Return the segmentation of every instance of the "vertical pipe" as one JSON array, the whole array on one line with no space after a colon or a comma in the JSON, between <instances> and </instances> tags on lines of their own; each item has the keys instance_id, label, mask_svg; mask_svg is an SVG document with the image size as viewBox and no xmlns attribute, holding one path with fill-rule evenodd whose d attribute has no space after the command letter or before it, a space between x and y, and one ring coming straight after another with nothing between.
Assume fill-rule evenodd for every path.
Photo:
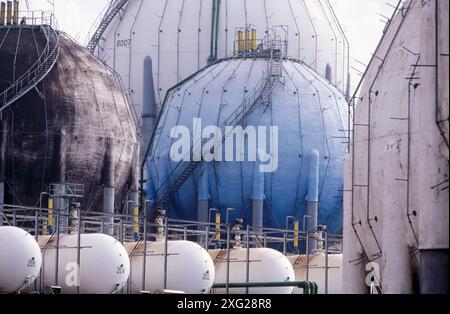
<instances>
[{"instance_id":1,"label":"vertical pipe","mask_svg":"<svg viewBox=\"0 0 450 314\"><path fill-rule=\"evenodd\" d=\"M229 294L229 290L230 272L230 226L231 225L227 224L227 238L226 242L227 254L226 276L226 293L227 295Z\"/></svg>"},{"instance_id":2,"label":"vertical pipe","mask_svg":"<svg viewBox=\"0 0 450 314\"><path fill-rule=\"evenodd\" d=\"M139 207L134 207L133 218L133 226L134 240L137 241L138 241L139 237Z\"/></svg>"},{"instance_id":3,"label":"vertical pipe","mask_svg":"<svg viewBox=\"0 0 450 314\"><path fill-rule=\"evenodd\" d=\"M56 211L56 245L55 264L55 280L54 285L57 286L58 286L58 282L59 268L59 264L60 236L60 211Z\"/></svg>"},{"instance_id":4,"label":"vertical pipe","mask_svg":"<svg viewBox=\"0 0 450 314\"><path fill-rule=\"evenodd\" d=\"M247 225L246 236L246 283L249 283L250 281L250 227L251 226ZM248 296L249 292L249 288L247 285L246 289L246 293Z\"/></svg>"},{"instance_id":5,"label":"vertical pipe","mask_svg":"<svg viewBox=\"0 0 450 314\"><path fill-rule=\"evenodd\" d=\"M131 191L127 205L127 215L132 215L132 219L128 217L126 219L126 223L128 224L130 220L132 220L133 227L133 231L134 241L138 241L139 237L139 227L138 223L139 211L139 155L140 147L138 146L133 159L133 165L131 171L131 176L130 181L131 187ZM131 214L129 211L129 206L132 202L133 210Z\"/></svg>"},{"instance_id":6,"label":"vertical pipe","mask_svg":"<svg viewBox=\"0 0 450 314\"><path fill-rule=\"evenodd\" d=\"M35 231L34 229L35 235L35 239L38 244L39 234L39 213L36 209L35 214ZM34 285L34 290L37 291L37 284L38 280L36 279L35 278Z\"/></svg>"},{"instance_id":7,"label":"vertical pipe","mask_svg":"<svg viewBox=\"0 0 450 314\"><path fill-rule=\"evenodd\" d=\"M328 280L329 270L328 261L329 263L328 257L329 259L328 252L328 231L325 231L325 294L328 294Z\"/></svg>"},{"instance_id":8,"label":"vertical pipe","mask_svg":"<svg viewBox=\"0 0 450 314\"><path fill-rule=\"evenodd\" d=\"M251 48L251 33L250 29L246 29L245 32L245 39L244 48L245 52L249 52Z\"/></svg>"},{"instance_id":9,"label":"vertical pipe","mask_svg":"<svg viewBox=\"0 0 450 314\"><path fill-rule=\"evenodd\" d=\"M244 50L244 38L243 33L242 31L238 31L237 34L238 35L237 42L237 51L238 53L242 53Z\"/></svg>"},{"instance_id":10,"label":"vertical pipe","mask_svg":"<svg viewBox=\"0 0 450 314\"><path fill-rule=\"evenodd\" d=\"M149 145L152 137L155 124L156 114L156 107L155 92L153 76L153 71L152 60L150 56L146 56L144 60L144 69L143 73L144 77L143 82L143 97L142 120L142 131L140 147L140 158L141 162L143 162L145 150Z\"/></svg>"},{"instance_id":11,"label":"vertical pipe","mask_svg":"<svg viewBox=\"0 0 450 314\"><path fill-rule=\"evenodd\" d=\"M308 183L307 208L309 218L306 225L307 237L309 238L317 227L318 210L319 200L319 153L317 150L313 150L310 155L310 165ZM317 242L314 237L309 244L309 251L306 253L311 253L316 250L317 246Z\"/></svg>"},{"instance_id":12,"label":"vertical pipe","mask_svg":"<svg viewBox=\"0 0 450 314\"><path fill-rule=\"evenodd\" d=\"M251 49L254 53L256 51L257 47L257 31L256 29L252 29L251 40Z\"/></svg>"},{"instance_id":13,"label":"vertical pipe","mask_svg":"<svg viewBox=\"0 0 450 314\"><path fill-rule=\"evenodd\" d=\"M208 216L209 214L209 196L208 175L208 171L206 164L202 164L199 170L200 174L199 175L198 189L197 200L198 198L197 205L198 213L197 217L197 221L200 222L208 223L210 220ZM209 237L205 236L205 242L207 243ZM199 240L203 242L201 235ZM198 227L201 228L201 226Z\"/></svg>"},{"instance_id":14,"label":"vertical pipe","mask_svg":"<svg viewBox=\"0 0 450 314\"><path fill-rule=\"evenodd\" d=\"M103 189L103 211L105 214L105 223L107 224L105 233L112 236L114 231L113 229L114 217L115 190L114 186L115 184L114 171L115 163L114 140L111 138L106 138L106 152L104 160L103 173L102 172L104 188Z\"/></svg>"},{"instance_id":15,"label":"vertical pipe","mask_svg":"<svg viewBox=\"0 0 450 314\"><path fill-rule=\"evenodd\" d=\"M260 163L255 161L253 177L253 181L252 210L252 224L255 229L256 233L261 232L263 226L263 217L264 195L264 172L259 171L260 167Z\"/></svg>"},{"instance_id":16,"label":"vertical pipe","mask_svg":"<svg viewBox=\"0 0 450 314\"><path fill-rule=\"evenodd\" d=\"M221 238L220 228L221 220L221 215L220 213L216 213L215 226L215 241L219 242Z\"/></svg>"},{"instance_id":17,"label":"vertical pipe","mask_svg":"<svg viewBox=\"0 0 450 314\"><path fill-rule=\"evenodd\" d=\"M2 133L0 139L0 209L1 211L4 207L5 197L5 184L4 179L5 181L6 165L6 146L8 138L7 139L8 131L8 127L7 125L8 123L6 119L2 119ZM3 215L0 215L0 227L3 223ZM4 3L2 3L3 7L4 10Z\"/></svg>"},{"instance_id":18,"label":"vertical pipe","mask_svg":"<svg viewBox=\"0 0 450 314\"><path fill-rule=\"evenodd\" d=\"M81 272L81 222L81 208L78 208L77 213L77 221L78 219L77 226L77 276L76 281L77 285L76 288L77 294L80 294Z\"/></svg>"},{"instance_id":19,"label":"vertical pipe","mask_svg":"<svg viewBox=\"0 0 450 314\"><path fill-rule=\"evenodd\" d=\"M168 219L166 216L165 220L165 224L164 231L165 234L164 239L165 244L164 242L164 290L168 289L167 288L167 281L168 273L167 275L168 269Z\"/></svg>"},{"instance_id":20,"label":"vertical pipe","mask_svg":"<svg viewBox=\"0 0 450 314\"><path fill-rule=\"evenodd\" d=\"M4 24L8 25L11 25L12 19L12 1L7 1L6 18L6 23Z\"/></svg>"},{"instance_id":21,"label":"vertical pipe","mask_svg":"<svg viewBox=\"0 0 450 314\"><path fill-rule=\"evenodd\" d=\"M143 254L142 275L142 291L145 291L146 289L146 269L147 249L147 218L145 214L143 224L143 239L144 243Z\"/></svg>"},{"instance_id":22,"label":"vertical pipe","mask_svg":"<svg viewBox=\"0 0 450 314\"><path fill-rule=\"evenodd\" d=\"M293 243L294 249L297 253L299 246L299 222L300 221L296 220L294 222L294 228Z\"/></svg>"},{"instance_id":23,"label":"vertical pipe","mask_svg":"<svg viewBox=\"0 0 450 314\"><path fill-rule=\"evenodd\" d=\"M0 26L5 25L6 10L6 6L4 2L1 2L0 5Z\"/></svg>"},{"instance_id":24,"label":"vertical pipe","mask_svg":"<svg viewBox=\"0 0 450 314\"><path fill-rule=\"evenodd\" d=\"M13 12L12 16L13 22L14 25L18 25L19 15L19 1L14 1L13 4Z\"/></svg>"}]
</instances>

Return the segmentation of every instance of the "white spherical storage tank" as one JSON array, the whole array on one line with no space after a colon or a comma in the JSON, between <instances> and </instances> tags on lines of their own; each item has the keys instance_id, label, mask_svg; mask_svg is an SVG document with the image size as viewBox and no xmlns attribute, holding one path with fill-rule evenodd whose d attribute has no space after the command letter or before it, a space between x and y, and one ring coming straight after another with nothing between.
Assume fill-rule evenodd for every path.
<instances>
[{"instance_id":1,"label":"white spherical storage tank","mask_svg":"<svg viewBox=\"0 0 450 314\"><path fill-rule=\"evenodd\" d=\"M153 60L153 68L154 84L157 104L161 105L167 89L205 66L209 62L232 55L236 48L236 30L242 27L255 30L259 39L270 32L272 28L282 25L287 34L288 46L288 57L303 61L324 76L327 63L333 68L333 82L345 90L347 82L348 60L348 43L329 2L325 0L294 1L290 0L227 0L215 1L193 0L185 1L155 0L150 1L136 0L115 0L103 18L106 24L102 24L98 31L104 30L98 40L90 40L90 48L101 60L109 65L121 75L136 111L141 114L144 93L143 70L144 59L148 56Z\"/></svg>"},{"instance_id":2,"label":"white spherical storage tank","mask_svg":"<svg viewBox=\"0 0 450 314\"><path fill-rule=\"evenodd\" d=\"M181 291L188 294L204 294L209 293L214 281L215 275L214 263L207 251L197 244L189 241L180 240L178 241L168 241L167 250L167 290ZM138 293L144 290L153 293L164 290L164 265L165 241L157 241L153 242L147 242L145 277L145 289L143 286L143 270L144 266L143 255L143 243L139 244L140 246L135 255L131 256L131 293ZM128 243L127 246L131 252L137 243Z\"/></svg>"},{"instance_id":3,"label":"white spherical storage tank","mask_svg":"<svg viewBox=\"0 0 450 314\"><path fill-rule=\"evenodd\" d=\"M0 226L0 293L11 293L19 291L25 288L34 282L40 271L42 260L41 252L39 246L33 237L26 231L17 227L5 226Z\"/></svg>"},{"instance_id":4,"label":"white spherical storage tank","mask_svg":"<svg viewBox=\"0 0 450 314\"><path fill-rule=\"evenodd\" d=\"M295 276L294 271L292 266L288 259L281 252L268 248L254 248L249 250L249 259L250 263L249 270L249 283L264 282L273 283L280 282L295 281ZM245 283L247 278L247 249L243 248L235 248L230 251L229 278L229 283ZM257 288L249 288L249 294L292 294L294 287L259 287ZM216 264L216 278L215 283L221 284L226 283L227 269L226 252ZM233 294L242 294L246 293L246 288L230 288L229 292ZM225 293L225 289L214 289L213 293L221 294Z\"/></svg>"},{"instance_id":5,"label":"white spherical storage tank","mask_svg":"<svg viewBox=\"0 0 450 314\"><path fill-rule=\"evenodd\" d=\"M44 257L42 271L45 286L57 285L61 287L61 292L66 294L77 293L77 286L79 285L81 294L106 294L113 293L122 288L126 283L128 279L130 270L130 263L128 255L121 243L112 237L104 234L81 234L80 239L80 265L78 273L77 261L78 234L72 235L61 235L59 241L59 247L58 277L57 284L55 279L56 267L56 239L47 237L40 241L41 246L46 247L43 253ZM47 242L51 239L51 243Z\"/></svg>"}]
</instances>

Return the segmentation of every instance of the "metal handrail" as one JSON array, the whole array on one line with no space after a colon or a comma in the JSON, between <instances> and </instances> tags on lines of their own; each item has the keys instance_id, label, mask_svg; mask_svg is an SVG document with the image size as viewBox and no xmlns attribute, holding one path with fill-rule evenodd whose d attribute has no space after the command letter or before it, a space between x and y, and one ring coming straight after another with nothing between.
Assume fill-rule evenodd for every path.
<instances>
[{"instance_id":1,"label":"metal handrail","mask_svg":"<svg viewBox=\"0 0 450 314\"><path fill-rule=\"evenodd\" d=\"M116 0L111 3L105 15L101 21L97 29L87 45L87 49L93 54L97 46L103 34L111 22L117 14L128 2L128 0Z\"/></svg>"},{"instance_id":2,"label":"metal handrail","mask_svg":"<svg viewBox=\"0 0 450 314\"><path fill-rule=\"evenodd\" d=\"M47 42L41 54L33 65L29 69L29 70L22 75L5 90L0 95L0 101L3 103L0 109L0 113L27 93L39 83L42 79L46 77L55 64L59 55L59 34L50 26L40 25L41 30L44 34L47 40ZM52 43L52 35L55 39L55 43L53 47L51 47Z\"/></svg>"}]
</instances>

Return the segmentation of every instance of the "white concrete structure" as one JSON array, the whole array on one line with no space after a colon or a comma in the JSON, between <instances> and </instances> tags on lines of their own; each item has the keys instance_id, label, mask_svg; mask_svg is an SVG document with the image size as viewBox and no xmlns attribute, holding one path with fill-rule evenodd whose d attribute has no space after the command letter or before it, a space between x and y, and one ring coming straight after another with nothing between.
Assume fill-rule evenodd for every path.
<instances>
[{"instance_id":1,"label":"white concrete structure","mask_svg":"<svg viewBox=\"0 0 450 314\"><path fill-rule=\"evenodd\" d=\"M295 281L295 276L293 268L288 259L281 252L268 248L251 248L249 251L249 259L247 257L247 249L238 247L230 250L229 279L229 283L243 283L247 282L247 260L249 260L249 272L248 282L254 283L259 282L278 282ZM221 251L216 251L215 257L216 277L215 282L221 284L226 283L227 273L227 252L225 249L220 257L216 255ZM249 294L291 294L295 287L259 287L257 288L249 288ZM229 292L232 294L242 294L246 293L246 288L230 288ZM226 292L225 289L214 289L214 293L222 294Z\"/></svg>"},{"instance_id":2,"label":"white concrete structure","mask_svg":"<svg viewBox=\"0 0 450 314\"><path fill-rule=\"evenodd\" d=\"M181 241L168 241L167 250L167 282L166 289L192 294L208 294L214 282L215 274L214 264L208 252L199 245L193 242L180 240ZM145 287L143 286L144 270L144 262L143 258L144 246L144 242L136 243L124 243L127 249L131 259L131 293L140 293L140 291L149 291L153 294L164 290L165 258L165 241L148 241L147 244L145 267Z\"/></svg>"},{"instance_id":3,"label":"white concrete structure","mask_svg":"<svg viewBox=\"0 0 450 314\"><path fill-rule=\"evenodd\" d=\"M42 257L40 249L34 238L26 231L17 227L5 226L0 226L0 293L10 293L17 292L26 288L35 281L41 267Z\"/></svg>"},{"instance_id":4,"label":"white concrete structure","mask_svg":"<svg viewBox=\"0 0 450 314\"><path fill-rule=\"evenodd\" d=\"M386 31L365 76L359 96L355 101L352 150L347 159L344 201L344 293L367 293L373 276L378 293L448 292L449 204L449 114L449 42L448 38L449 0L424 1L418 0L406 0L402 5Z\"/></svg>"},{"instance_id":5,"label":"white concrete structure","mask_svg":"<svg viewBox=\"0 0 450 314\"><path fill-rule=\"evenodd\" d=\"M58 274L57 283L55 278L56 272L56 237L46 236L41 236L38 241L43 249L44 260L43 258L42 274L44 286L49 286L56 285L61 287L61 293L66 294L70 294L77 293L77 285L81 294L105 294L114 293L121 289L126 283L128 279L130 271L130 263L127 252L120 242L110 236L103 234L81 234L80 241L80 263L78 268L77 258L78 256L78 237L76 233L71 235L61 235L59 241Z\"/></svg>"}]
</instances>

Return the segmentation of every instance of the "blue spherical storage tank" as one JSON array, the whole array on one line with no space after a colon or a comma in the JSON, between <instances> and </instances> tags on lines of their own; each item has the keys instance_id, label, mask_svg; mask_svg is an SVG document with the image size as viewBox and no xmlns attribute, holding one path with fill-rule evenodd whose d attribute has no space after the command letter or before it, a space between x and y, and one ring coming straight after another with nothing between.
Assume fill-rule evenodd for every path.
<instances>
[{"instance_id":1,"label":"blue spherical storage tank","mask_svg":"<svg viewBox=\"0 0 450 314\"><path fill-rule=\"evenodd\" d=\"M236 210L229 212L230 220L241 217L249 224L284 228L286 217L293 216L302 221L307 212L308 202L318 202L318 224L327 224L330 234L340 234L342 226L343 165L347 147L346 143L348 111L345 96L328 81L301 62L285 59L278 63L280 74L268 89L266 82L271 80L271 61L266 58L233 57L211 64L179 84L168 93L157 122L147 161L147 197L151 203L160 202L165 198L167 214L171 218L208 221L208 208L216 208L225 215L228 207ZM224 126L243 128L244 139L241 159L236 158L238 136L233 133L228 133ZM214 154L215 160L194 159L200 150ZM207 143L220 144L213 149ZM186 155L190 161L178 159ZM224 158L228 154L233 155L234 159ZM256 161L253 154L256 149Z\"/></svg>"}]
</instances>

